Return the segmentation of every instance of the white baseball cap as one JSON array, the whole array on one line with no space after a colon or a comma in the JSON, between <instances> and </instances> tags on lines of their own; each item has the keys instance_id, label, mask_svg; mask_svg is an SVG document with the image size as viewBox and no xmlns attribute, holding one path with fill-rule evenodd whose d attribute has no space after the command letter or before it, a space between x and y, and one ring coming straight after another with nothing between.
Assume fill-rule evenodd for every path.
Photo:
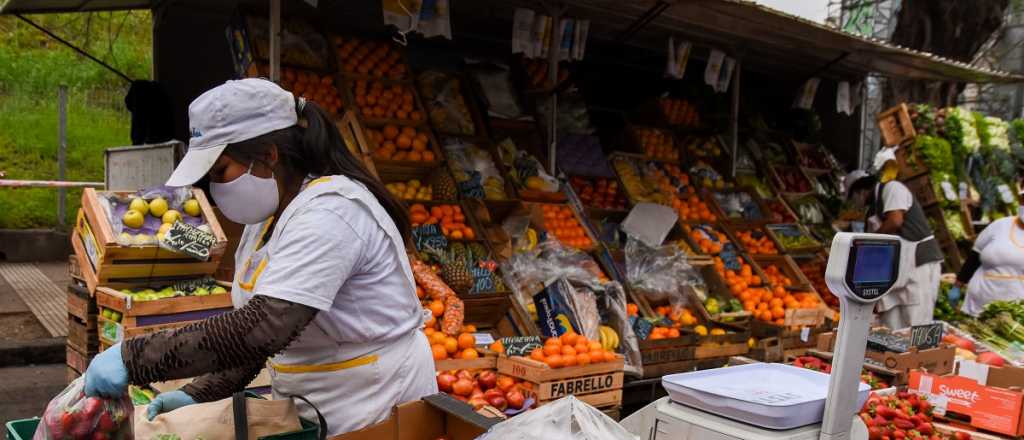
<instances>
[{"instance_id":1,"label":"white baseball cap","mask_svg":"<svg viewBox=\"0 0 1024 440\"><path fill-rule=\"evenodd\" d=\"M295 98L292 93L285 90L269 80L252 78L253 79L232 80L205 92L194 100L189 107L190 138L188 151L165 184L175 187L190 185L201 179L209 170L229 144L248 140L278 130L296 125L298 121Z\"/></svg>"}]
</instances>

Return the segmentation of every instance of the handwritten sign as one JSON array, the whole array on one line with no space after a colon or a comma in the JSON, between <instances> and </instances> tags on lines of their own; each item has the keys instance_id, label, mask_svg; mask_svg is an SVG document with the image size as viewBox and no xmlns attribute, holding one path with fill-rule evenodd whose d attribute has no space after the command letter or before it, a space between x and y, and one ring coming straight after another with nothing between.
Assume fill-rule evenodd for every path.
<instances>
[{"instance_id":1,"label":"handwritten sign","mask_svg":"<svg viewBox=\"0 0 1024 440\"><path fill-rule=\"evenodd\" d=\"M471 170L469 179L458 183L458 187L461 194L466 198L481 199L485 199L485 193L481 181L481 173Z\"/></svg>"},{"instance_id":2,"label":"handwritten sign","mask_svg":"<svg viewBox=\"0 0 1024 440\"><path fill-rule=\"evenodd\" d=\"M413 241L417 250L422 251L429 249L443 250L448 248L448 242L442 233L438 224L425 224L412 229Z\"/></svg>"},{"instance_id":3,"label":"handwritten sign","mask_svg":"<svg viewBox=\"0 0 1024 440\"><path fill-rule=\"evenodd\" d=\"M509 356L528 356L533 350L543 347L540 336L518 336L516 337L505 337L500 339L502 345L505 349L505 354Z\"/></svg>"},{"instance_id":4,"label":"handwritten sign","mask_svg":"<svg viewBox=\"0 0 1024 440\"><path fill-rule=\"evenodd\" d=\"M210 276L200 278L177 281L171 287L177 292L192 292L199 288L211 289L216 286L216 282L214 278Z\"/></svg>"},{"instance_id":5,"label":"handwritten sign","mask_svg":"<svg viewBox=\"0 0 1024 440\"><path fill-rule=\"evenodd\" d=\"M486 268L480 267L472 267L468 269L474 278L474 285L470 293L492 292L496 290L492 272Z\"/></svg>"},{"instance_id":6,"label":"handwritten sign","mask_svg":"<svg viewBox=\"0 0 1024 440\"><path fill-rule=\"evenodd\" d=\"M948 181L942 181L940 184L943 193L946 200L950 201L954 201L958 200L957 194L952 184Z\"/></svg>"},{"instance_id":7,"label":"handwritten sign","mask_svg":"<svg viewBox=\"0 0 1024 440\"><path fill-rule=\"evenodd\" d=\"M216 236L199 228L180 221L172 225L159 242L160 247L176 252L188 255L198 260L205 261L209 259L211 247L216 243Z\"/></svg>"},{"instance_id":8,"label":"handwritten sign","mask_svg":"<svg viewBox=\"0 0 1024 440\"><path fill-rule=\"evenodd\" d=\"M944 329L941 323L933 323L924 325L912 326L911 331L911 346L921 349L936 348L942 339Z\"/></svg>"},{"instance_id":9,"label":"handwritten sign","mask_svg":"<svg viewBox=\"0 0 1024 440\"><path fill-rule=\"evenodd\" d=\"M651 322L646 319L639 318L635 317L631 317L631 324L634 331L639 340L646 340L650 335L653 330L654 326Z\"/></svg>"}]
</instances>

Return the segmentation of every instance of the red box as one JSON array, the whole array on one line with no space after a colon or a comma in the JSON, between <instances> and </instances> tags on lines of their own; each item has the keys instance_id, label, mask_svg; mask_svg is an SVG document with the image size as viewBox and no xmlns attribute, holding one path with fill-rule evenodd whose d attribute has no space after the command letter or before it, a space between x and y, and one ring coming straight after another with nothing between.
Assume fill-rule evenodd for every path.
<instances>
[{"instance_id":1,"label":"red box","mask_svg":"<svg viewBox=\"0 0 1024 440\"><path fill-rule=\"evenodd\" d=\"M974 379L957 375L940 376L923 373L917 370L910 373L909 389L937 395L944 395L948 399L947 412L955 413L969 417L971 426L981 429L1011 436L1024 435L1024 391L1006 389L1010 386L1020 386L1024 381L1024 369L1009 367L997 368L991 366L987 378L987 385L983 385Z\"/></svg>"}]
</instances>

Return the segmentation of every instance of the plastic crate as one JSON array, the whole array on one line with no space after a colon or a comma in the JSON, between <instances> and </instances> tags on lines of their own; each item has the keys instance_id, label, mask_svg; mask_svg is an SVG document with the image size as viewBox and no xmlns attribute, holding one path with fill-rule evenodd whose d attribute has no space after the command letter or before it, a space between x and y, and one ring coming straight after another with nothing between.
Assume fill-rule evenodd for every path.
<instances>
[{"instance_id":1,"label":"plastic crate","mask_svg":"<svg viewBox=\"0 0 1024 440\"><path fill-rule=\"evenodd\" d=\"M6 423L6 440L31 440L33 437L40 420L37 416L36 418L16 420L10 421Z\"/></svg>"}]
</instances>

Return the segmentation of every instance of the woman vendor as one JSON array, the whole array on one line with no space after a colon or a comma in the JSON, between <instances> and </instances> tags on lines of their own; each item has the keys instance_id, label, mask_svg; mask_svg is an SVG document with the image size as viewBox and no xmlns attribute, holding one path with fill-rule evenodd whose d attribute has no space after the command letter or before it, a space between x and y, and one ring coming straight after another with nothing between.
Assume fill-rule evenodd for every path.
<instances>
[{"instance_id":1,"label":"woman vendor","mask_svg":"<svg viewBox=\"0 0 1024 440\"><path fill-rule=\"evenodd\" d=\"M236 310L179 328L126 340L95 356L85 375L87 395L120 396L129 385L192 377L198 378L178 391L160 394L149 408L149 417L193 403L220 400L244 388L266 364L270 369L274 397L304 396L326 416L329 436L353 431L385 419L393 406L437 392L430 346L420 329L424 321L405 247L410 225L404 209L349 151L335 126L320 108L264 79L247 79L227 82L200 95L189 107L191 134L188 153L167 182L167 186L187 186L208 175L213 199L228 219L246 225L236 255L237 267L231 295ZM302 416L316 420L307 404L297 401Z\"/></svg>"},{"instance_id":2,"label":"woman vendor","mask_svg":"<svg viewBox=\"0 0 1024 440\"><path fill-rule=\"evenodd\" d=\"M959 289L966 284L968 288L962 309L964 313L977 317L990 302L1002 300L1006 301L1024 299L1024 207L1021 207L1018 216L1001 218L988 225L978 236L971 251L957 276L956 285L951 291L950 298L959 297Z\"/></svg>"}]
</instances>

